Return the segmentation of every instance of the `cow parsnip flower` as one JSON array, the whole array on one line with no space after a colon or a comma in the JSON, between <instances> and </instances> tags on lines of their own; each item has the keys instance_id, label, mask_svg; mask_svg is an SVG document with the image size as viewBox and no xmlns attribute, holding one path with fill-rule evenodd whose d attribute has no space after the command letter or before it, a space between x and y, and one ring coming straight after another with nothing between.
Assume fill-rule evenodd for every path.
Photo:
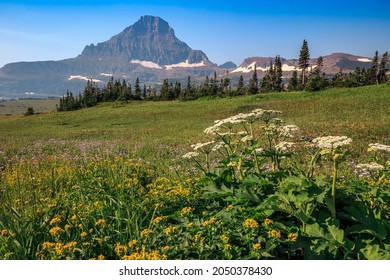
<instances>
[{"instance_id":1,"label":"cow parsnip flower","mask_svg":"<svg viewBox=\"0 0 390 280\"><path fill-rule=\"evenodd\" d=\"M336 149L336 148L348 145L351 143L352 143L352 139L346 136L326 136L324 137L318 137L314 139L313 140L312 142L322 149Z\"/></svg>"},{"instance_id":2,"label":"cow parsnip flower","mask_svg":"<svg viewBox=\"0 0 390 280\"><path fill-rule=\"evenodd\" d=\"M378 143L370 143L369 146L369 151L385 151L390 152L390 145L386 145Z\"/></svg>"}]
</instances>

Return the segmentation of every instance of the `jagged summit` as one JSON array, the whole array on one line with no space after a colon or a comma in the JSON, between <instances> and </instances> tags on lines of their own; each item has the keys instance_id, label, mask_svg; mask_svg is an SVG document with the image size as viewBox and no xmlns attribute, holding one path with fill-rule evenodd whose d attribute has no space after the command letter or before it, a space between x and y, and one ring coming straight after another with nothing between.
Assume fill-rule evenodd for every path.
<instances>
[{"instance_id":1,"label":"jagged summit","mask_svg":"<svg viewBox=\"0 0 390 280\"><path fill-rule=\"evenodd\" d=\"M152 62L160 66L171 65L185 62L192 63L210 63L206 55L201 51L192 50L188 45L177 38L174 31L167 22L159 17L146 15L142 17L134 24L126 28L120 33L114 36L107 41L93 45L86 46L81 55L82 56L104 58L113 57L123 59L127 61L145 61Z\"/></svg>"}]
</instances>

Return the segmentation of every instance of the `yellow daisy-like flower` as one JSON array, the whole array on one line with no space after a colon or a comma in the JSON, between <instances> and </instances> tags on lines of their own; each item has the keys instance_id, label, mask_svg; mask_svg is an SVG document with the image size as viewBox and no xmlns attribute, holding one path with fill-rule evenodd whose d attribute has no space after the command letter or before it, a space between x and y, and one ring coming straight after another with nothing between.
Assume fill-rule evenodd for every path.
<instances>
[{"instance_id":1,"label":"yellow daisy-like flower","mask_svg":"<svg viewBox=\"0 0 390 280\"><path fill-rule=\"evenodd\" d=\"M67 224L66 224L64 228L66 229L64 230L68 230L74 226Z\"/></svg>"},{"instance_id":2,"label":"yellow daisy-like flower","mask_svg":"<svg viewBox=\"0 0 390 280\"><path fill-rule=\"evenodd\" d=\"M128 246L131 248L137 244L137 240L132 240L128 242Z\"/></svg>"},{"instance_id":3,"label":"yellow daisy-like flower","mask_svg":"<svg viewBox=\"0 0 390 280\"><path fill-rule=\"evenodd\" d=\"M271 238L280 238L281 236L281 234L279 230L272 230L268 231L268 237Z\"/></svg>"},{"instance_id":4,"label":"yellow daisy-like flower","mask_svg":"<svg viewBox=\"0 0 390 280\"><path fill-rule=\"evenodd\" d=\"M158 216L160 217L156 217L155 220L154 218L152 222L156 224L160 223L161 221L165 219L165 217L163 216Z\"/></svg>"},{"instance_id":5,"label":"yellow daisy-like flower","mask_svg":"<svg viewBox=\"0 0 390 280\"><path fill-rule=\"evenodd\" d=\"M144 229L140 234L141 237L147 235L149 235L153 233L153 230L149 229Z\"/></svg>"},{"instance_id":6,"label":"yellow daisy-like flower","mask_svg":"<svg viewBox=\"0 0 390 280\"><path fill-rule=\"evenodd\" d=\"M273 222L273 220L267 218L267 219L264 220L264 225L267 226L271 225Z\"/></svg>"},{"instance_id":7,"label":"yellow daisy-like flower","mask_svg":"<svg viewBox=\"0 0 390 280\"><path fill-rule=\"evenodd\" d=\"M234 206L231 204L227 206L226 210L229 211L233 210Z\"/></svg>"},{"instance_id":8,"label":"yellow daisy-like flower","mask_svg":"<svg viewBox=\"0 0 390 280\"><path fill-rule=\"evenodd\" d=\"M183 216L184 216L191 213L192 212L192 208L190 207L184 207L181 211L180 215Z\"/></svg>"},{"instance_id":9,"label":"yellow daisy-like flower","mask_svg":"<svg viewBox=\"0 0 390 280\"><path fill-rule=\"evenodd\" d=\"M86 237L88 235L87 232L83 231L80 235L82 238Z\"/></svg>"},{"instance_id":10,"label":"yellow daisy-like flower","mask_svg":"<svg viewBox=\"0 0 390 280\"><path fill-rule=\"evenodd\" d=\"M60 227L56 226L56 227L51 228L49 231L50 234L54 236L57 235L58 235L64 232L64 230Z\"/></svg>"},{"instance_id":11,"label":"yellow daisy-like flower","mask_svg":"<svg viewBox=\"0 0 390 280\"><path fill-rule=\"evenodd\" d=\"M262 246L260 245L262 244L256 243L252 245L252 249L254 250L258 250L261 249Z\"/></svg>"},{"instance_id":12,"label":"yellow daisy-like flower","mask_svg":"<svg viewBox=\"0 0 390 280\"><path fill-rule=\"evenodd\" d=\"M251 218L247 219L246 219L243 224L244 227L247 228L253 229L258 227L259 225L256 220L255 220Z\"/></svg>"},{"instance_id":13,"label":"yellow daisy-like flower","mask_svg":"<svg viewBox=\"0 0 390 280\"><path fill-rule=\"evenodd\" d=\"M51 225L60 223L62 221L62 217L58 215L53 218L52 219L49 223Z\"/></svg>"},{"instance_id":14,"label":"yellow daisy-like flower","mask_svg":"<svg viewBox=\"0 0 390 280\"><path fill-rule=\"evenodd\" d=\"M296 242L298 237L298 234L296 233L289 233L288 236L287 236L290 242Z\"/></svg>"},{"instance_id":15,"label":"yellow daisy-like flower","mask_svg":"<svg viewBox=\"0 0 390 280\"><path fill-rule=\"evenodd\" d=\"M106 221L105 219L98 219L100 220L96 221L95 226L103 225L107 222Z\"/></svg>"},{"instance_id":16,"label":"yellow daisy-like flower","mask_svg":"<svg viewBox=\"0 0 390 280\"><path fill-rule=\"evenodd\" d=\"M7 236L9 234L8 230L3 229L5 230L1 230L1 236Z\"/></svg>"},{"instance_id":17,"label":"yellow daisy-like flower","mask_svg":"<svg viewBox=\"0 0 390 280\"><path fill-rule=\"evenodd\" d=\"M124 245L119 244L121 243L117 243L114 249L114 250L119 257L124 256L127 252L128 251L126 246Z\"/></svg>"},{"instance_id":18,"label":"yellow daisy-like flower","mask_svg":"<svg viewBox=\"0 0 390 280\"><path fill-rule=\"evenodd\" d=\"M226 235L224 234L220 236L220 238L224 243L228 243L229 239L230 238Z\"/></svg>"},{"instance_id":19,"label":"yellow daisy-like flower","mask_svg":"<svg viewBox=\"0 0 390 280\"><path fill-rule=\"evenodd\" d=\"M168 246L165 246L161 249L164 251L169 251L171 247L167 245Z\"/></svg>"},{"instance_id":20,"label":"yellow daisy-like flower","mask_svg":"<svg viewBox=\"0 0 390 280\"><path fill-rule=\"evenodd\" d=\"M174 226L170 226L166 228L165 227L164 231L168 236L169 234L174 232L178 229Z\"/></svg>"},{"instance_id":21,"label":"yellow daisy-like flower","mask_svg":"<svg viewBox=\"0 0 390 280\"><path fill-rule=\"evenodd\" d=\"M100 260L105 260L105 256L101 254L99 255L98 255L97 259Z\"/></svg>"}]
</instances>

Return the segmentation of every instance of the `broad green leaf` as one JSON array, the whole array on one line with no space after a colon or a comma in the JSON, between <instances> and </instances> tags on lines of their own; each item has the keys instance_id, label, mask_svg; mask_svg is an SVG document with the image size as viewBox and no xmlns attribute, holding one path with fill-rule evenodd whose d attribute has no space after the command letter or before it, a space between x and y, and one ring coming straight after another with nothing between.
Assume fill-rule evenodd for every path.
<instances>
[{"instance_id":1,"label":"broad green leaf","mask_svg":"<svg viewBox=\"0 0 390 280\"><path fill-rule=\"evenodd\" d=\"M390 260L390 252L388 251L386 251L380 248L379 245L375 244L376 245L369 245L362 249L361 252L367 260Z\"/></svg>"}]
</instances>

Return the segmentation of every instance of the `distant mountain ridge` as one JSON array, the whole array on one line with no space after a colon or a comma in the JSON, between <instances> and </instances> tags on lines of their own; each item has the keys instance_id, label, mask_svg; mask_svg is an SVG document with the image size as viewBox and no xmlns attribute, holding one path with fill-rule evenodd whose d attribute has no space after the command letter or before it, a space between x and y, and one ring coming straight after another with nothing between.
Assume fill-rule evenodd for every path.
<instances>
[{"instance_id":1,"label":"distant mountain ridge","mask_svg":"<svg viewBox=\"0 0 390 280\"><path fill-rule=\"evenodd\" d=\"M43 97L63 95L68 89L77 94L82 91L88 79L92 79L98 83L106 83L111 76L117 79L124 79L133 84L138 77L141 84L154 85L161 83L163 79L171 79L186 82L189 75L192 82L197 83L203 82L205 77L213 75L214 71L221 77L229 73L233 83L241 75L248 77L256 64L259 79L263 77L274 57L250 57L244 60L238 67L230 61L218 66L211 61L203 51L191 49L188 45L177 38L173 29L167 22L159 17L146 15L120 33L101 43L87 45L78 57L55 61L21 62L7 64L0 69L0 97L7 98L30 97ZM372 64L370 58L341 53L335 53L323 57L324 61L323 71L329 74L334 74L342 69L346 72L354 71L356 67L367 68ZM288 78L294 70L298 70L298 59L286 59L282 58L284 78ZM314 66L316 59L313 59L309 62Z\"/></svg>"}]
</instances>

